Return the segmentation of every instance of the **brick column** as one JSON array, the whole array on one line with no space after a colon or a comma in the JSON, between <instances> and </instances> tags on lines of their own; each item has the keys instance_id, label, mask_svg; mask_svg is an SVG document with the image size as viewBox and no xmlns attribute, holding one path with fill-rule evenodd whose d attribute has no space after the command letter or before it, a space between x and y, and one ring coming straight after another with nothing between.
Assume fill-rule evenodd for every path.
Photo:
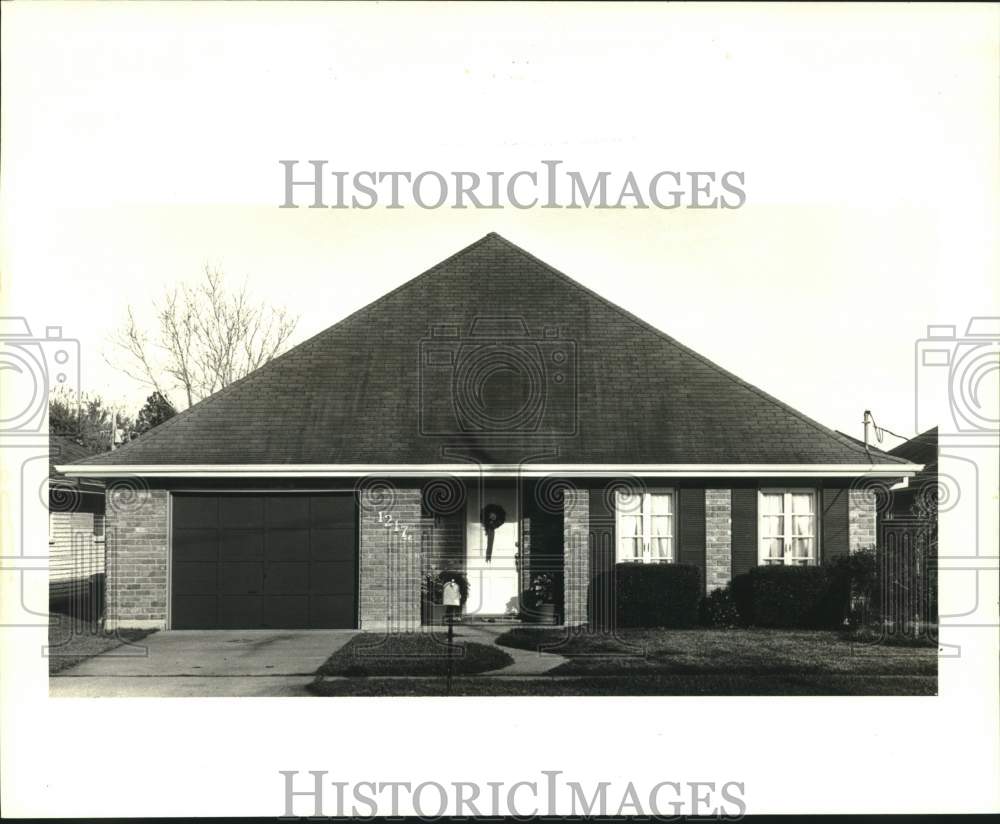
<instances>
[{"instance_id":1,"label":"brick column","mask_svg":"<svg viewBox=\"0 0 1000 824\"><path fill-rule=\"evenodd\" d=\"M149 489L136 479L111 483L107 492L106 525L106 628L111 629L122 628L165 629L167 625L169 549L169 492L161 489Z\"/></svg>"},{"instance_id":2,"label":"brick column","mask_svg":"<svg viewBox=\"0 0 1000 824\"><path fill-rule=\"evenodd\" d=\"M563 499L564 605L564 624L568 626L584 624L588 621L588 593L590 582L590 557L589 490L578 488L566 488Z\"/></svg>"},{"instance_id":3,"label":"brick column","mask_svg":"<svg viewBox=\"0 0 1000 824\"><path fill-rule=\"evenodd\" d=\"M874 489L858 488L849 490L848 513L848 540L849 552L853 553L863 549L875 547L876 541L876 497Z\"/></svg>"},{"instance_id":4,"label":"brick column","mask_svg":"<svg viewBox=\"0 0 1000 824\"><path fill-rule=\"evenodd\" d=\"M731 579L732 563L732 495L730 489L705 489L705 532L706 536L705 575L706 593L725 587Z\"/></svg>"},{"instance_id":5,"label":"brick column","mask_svg":"<svg viewBox=\"0 0 1000 824\"><path fill-rule=\"evenodd\" d=\"M359 494L360 548L360 628L366 630L402 632L419 630L421 624L420 599L421 554L423 527L421 515L421 494L419 488L399 488L385 485L360 489Z\"/></svg>"}]
</instances>

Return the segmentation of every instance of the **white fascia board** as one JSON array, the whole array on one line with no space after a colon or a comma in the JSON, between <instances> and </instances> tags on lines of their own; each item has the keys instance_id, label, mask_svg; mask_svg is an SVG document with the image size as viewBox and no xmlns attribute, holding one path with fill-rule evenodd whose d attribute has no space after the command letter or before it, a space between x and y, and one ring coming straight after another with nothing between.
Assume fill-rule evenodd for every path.
<instances>
[{"instance_id":1,"label":"white fascia board","mask_svg":"<svg viewBox=\"0 0 1000 824\"><path fill-rule=\"evenodd\" d=\"M449 475L460 477L477 477L483 475L498 477L620 477L624 476L678 478L757 478L761 477L836 478L899 478L912 476L922 469L923 465L909 463L889 464L636 464L621 465L601 464L478 464L471 462L458 464L382 465L370 464L240 465L210 464L150 465L61 465L55 469L69 477L231 478L238 477L261 478L352 478L367 476L410 478Z\"/></svg>"}]
</instances>

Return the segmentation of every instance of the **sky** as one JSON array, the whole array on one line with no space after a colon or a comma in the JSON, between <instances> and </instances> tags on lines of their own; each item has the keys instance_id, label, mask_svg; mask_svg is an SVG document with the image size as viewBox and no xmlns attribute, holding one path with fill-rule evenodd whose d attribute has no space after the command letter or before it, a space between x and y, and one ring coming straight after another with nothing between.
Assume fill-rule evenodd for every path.
<instances>
[{"instance_id":1,"label":"sky","mask_svg":"<svg viewBox=\"0 0 1000 824\"><path fill-rule=\"evenodd\" d=\"M930 324L965 326L970 315L1000 315L997 270L997 12L988 6L910 8L905 16L881 6L731 8L721 17L708 6L523 6L515 16L491 5L340 6L259 4L228 15L224 4L35 4L4 8L2 153L0 161L3 314L24 316L36 335L54 324L81 345L81 388L134 411L150 391L121 374L110 339L132 305L151 324L152 302L211 263L263 301L300 316L293 342L303 340L493 230L740 376L833 428L861 437L864 408L895 433L915 434L915 346ZM747 205L735 210L370 209L284 210L281 159L325 159L338 170L538 170L543 159L559 159L588 178L600 170L649 176L659 170L744 172Z\"/></svg>"}]
</instances>

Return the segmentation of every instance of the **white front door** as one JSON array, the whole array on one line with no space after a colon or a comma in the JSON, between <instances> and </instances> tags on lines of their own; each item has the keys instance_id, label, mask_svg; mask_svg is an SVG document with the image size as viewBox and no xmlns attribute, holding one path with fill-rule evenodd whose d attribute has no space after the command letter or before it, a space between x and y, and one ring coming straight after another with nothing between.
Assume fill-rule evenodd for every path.
<instances>
[{"instance_id":1,"label":"white front door","mask_svg":"<svg viewBox=\"0 0 1000 824\"><path fill-rule=\"evenodd\" d=\"M466 538L467 572L470 590L465 610L466 615L502 615L518 611L519 577L516 557L519 550L519 516L516 484L512 482L481 483L473 482L468 491ZM490 503L502 507L505 513L505 522L494 531L491 561L486 561L488 534L482 523L482 509Z\"/></svg>"}]
</instances>

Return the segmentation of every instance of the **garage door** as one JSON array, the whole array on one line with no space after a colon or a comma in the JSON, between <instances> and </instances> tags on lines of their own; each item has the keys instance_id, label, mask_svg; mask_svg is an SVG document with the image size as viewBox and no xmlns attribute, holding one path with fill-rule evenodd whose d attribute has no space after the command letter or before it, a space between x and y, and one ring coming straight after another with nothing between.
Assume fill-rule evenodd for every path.
<instances>
[{"instance_id":1,"label":"garage door","mask_svg":"<svg viewBox=\"0 0 1000 824\"><path fill-rule=\"evenodd\" d=\"M355 502L352 494L274 494L264 495L230 494L218 495L174 493L172 515L171 626L176 629L252 628L355 628L357 612L357 536Z\"/></svg>"}]
</instances>

